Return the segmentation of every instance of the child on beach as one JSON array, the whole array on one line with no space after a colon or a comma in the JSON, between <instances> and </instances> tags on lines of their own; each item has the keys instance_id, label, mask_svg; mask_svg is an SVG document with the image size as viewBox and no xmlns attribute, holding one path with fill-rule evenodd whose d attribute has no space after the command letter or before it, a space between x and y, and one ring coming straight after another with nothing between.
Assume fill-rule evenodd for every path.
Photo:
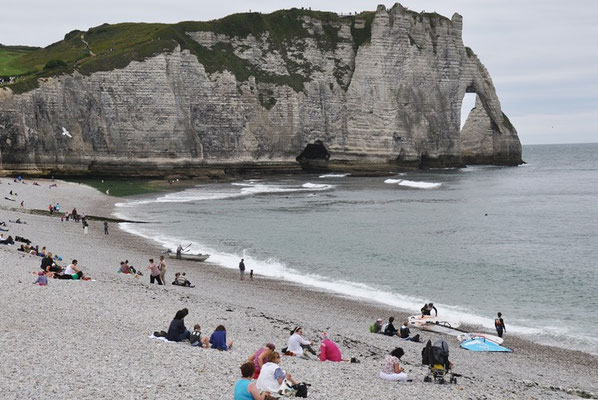
<instances>
[{"instance_id":1,"label":"child on beach","mask_svg":"<svg viewBox=\"0 0 598 400\"><path fill-rule=\"evenodd\" d=\"M209 347L209 339L206 337L201 338L201 328L199 324L195 324L194 326L194 330L190 335L189 340L191 345L193 346L206 348Z\"/></svg>"},{"instance_id":2,"label":"child on beach","mask_svg":"<svg viewBox=\"0 0 598 400\"><path fill-rule=\"evenodd\" d=\"M250 271L249 277L252 282L254 278L254 273L252 268Z\"/></svg>"},{"instance_id":3,"label":"child on beach","mask_svg":"<svg viewBox=\"0 0 598 400\"><path fill-rule=\"evenodd\" d=\"M47 285L47 277L46 277L44 272L43 271L39 271L38 274L38 276L35 282L32 283L35 284L40 284L38 285L43 286Z\"/></svg>"}]
</instances>

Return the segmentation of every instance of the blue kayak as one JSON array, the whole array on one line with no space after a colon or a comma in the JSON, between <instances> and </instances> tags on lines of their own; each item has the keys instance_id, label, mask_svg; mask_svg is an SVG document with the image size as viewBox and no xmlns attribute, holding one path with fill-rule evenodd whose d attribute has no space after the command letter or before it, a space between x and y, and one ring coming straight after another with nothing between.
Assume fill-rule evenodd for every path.
<instances>
[{"instance_id":1,"label":"blue kayak","mask_svg":"<svg viewBox=\"0 0 598 400\"><path fill-rule=\"evenodd\" d=\"M472 351L483 352L511 352L512 350L508 348L502 346L492 341L488 340L484 338L479 337L468 340L461 343L461 347L468 350Z\"/></svg>"}]
</instances>

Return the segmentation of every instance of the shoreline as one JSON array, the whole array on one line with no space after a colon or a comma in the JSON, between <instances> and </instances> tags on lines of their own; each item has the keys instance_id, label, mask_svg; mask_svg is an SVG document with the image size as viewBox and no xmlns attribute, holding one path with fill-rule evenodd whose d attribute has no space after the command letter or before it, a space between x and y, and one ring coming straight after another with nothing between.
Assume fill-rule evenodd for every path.
<instances>
[{"instance_id":1,"label":"shoreline","mask_svg":"<svg viewBox=\"0 0 598 400\"><path fill-rule=\"evenodd\" d=\"M147 274L137 279L116 273L119 260L127 258L143 272L149 255L158 256L161 250L156 243L110 226L110 235L104 235L99 223L90 221L90 234L84 236L79 225L53 217L6 210L3 202L2 219L14 219L17 214L28 223L21 226L10 224L10 234L28 237L34 242L47 245L49 250L79 260L83 270L95 280L90 282L50 281L46 288L31 284L40 259L17 252L15 247L0 246L0 258L7 271L7 278L0 284L1 296L8 305L4 311L7 328L0 348L9 366L0 380L14 398L24 398L41 389L46 398L83 397L112 394L117 397L184 397L177 386L182 380L188 390L195 388L200 398L230 398L233 384L239 376L238 367L256 348L268 341L275 341L278 350L285 346L289 328L301 324L307 336L314 339L321 330L328 331L345 356L360 358L361 364L325 363L283 357L283 364L297 379L311 383L309 399L391 397L399 390L408 397L436 394L443 397L542 398L598 397L598 385L594 378L598 371L598 357L583 352L542 345L517 337L507 336L504 344L515 351L509 354L471 353L459 348L455 338L422 332L423 340L442 338L450 342L451 358L463 376L458 385L436 385L422 383L426 370L421 365L421 343L412 343L369 333L369 325L378 317L394 315L398 322L409 314L389 307L328 293L302 285L258 276L254 282L239 282L237 271L206 262L200 264L167 259L167 283L176 271L186 272L196 289L150 285ZM160 343L146 338L154 330L165 330L177 309L189 307L188 328L198 321L207 335L221 321L236 344L232 351L224 353L177 344ZM87 204L96 216L110 216L117 200L75 184L58 182L59 188L50 194L66 206ZM395 345L405 348L404 363L413 382L406 385L386 384L377 377L381 360ZM65 372L87 379L87 384L75 382L65 385L47 384L41 379L55 369L55 362ZM30 185L24 205L45 209L50 191L35 193ZM125 375L135 378L134 385L119 375L123 365L137 365ZM62 346L44 346L40 359L40 346L31 344L33 338L39 338L42 343L66 343ZM0 188L8 188L3 180Z\"/></svg>"}]
</instances>

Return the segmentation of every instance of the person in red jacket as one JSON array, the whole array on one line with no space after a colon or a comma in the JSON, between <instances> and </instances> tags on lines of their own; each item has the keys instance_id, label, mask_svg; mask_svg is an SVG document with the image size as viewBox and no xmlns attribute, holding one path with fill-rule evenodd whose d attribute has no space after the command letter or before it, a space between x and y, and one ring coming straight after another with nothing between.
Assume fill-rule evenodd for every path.
<instances>
[{"instance_id":1,"label":"person in red jacket","mask_svg":"<svg viewBox=\"0 0 598 400\"><path fill-rule=\"evenodd\" d=\"M322 332L320 335L322 339L320 347L320 361L330 361L335 362L346 361L350 360L343 359L340 351L337 345L333 341L329 339L326 332Z\"/></svg>"}]
</instances>

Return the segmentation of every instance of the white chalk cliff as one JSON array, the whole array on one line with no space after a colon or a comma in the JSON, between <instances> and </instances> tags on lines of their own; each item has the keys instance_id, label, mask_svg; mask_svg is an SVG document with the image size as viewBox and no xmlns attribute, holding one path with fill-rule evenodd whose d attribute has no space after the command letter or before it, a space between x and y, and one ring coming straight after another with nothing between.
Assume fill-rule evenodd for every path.
<instances>
[{"instance_id":1,"label":"white chalk cliff","mask_svg":"<svg viewBox=\"0 0 598 400\"><path fill-rule=\"evenodd\" d=\"M210 72L195 54L178 46L121 68L87 75L76 72L42 80L36 89L16 95L8 88L0 89L0 168L7 171L53 172L158 176L176 173L195 175L219 175L245 169L298 169L298 159L305 168L365 170L369 171L471 164L520 165L521 146L515 129L503 113L489 73L471 49L465 47L462 40L462 17L456 13L451 20L436 14L417 14L397 4L389 10L380 5L372 18L370 39L356 47L354 35L367 24L358 18L327 22L305 15L299 17L306 34L273 47L271 32L241 37L206 31L185 32L205 52L225 47L248 67L245 79L226 69ZM466 92L477 94L476 107L460 130L461 105ZM323 46L322 36L335 31L334 44Z\"/></svg>"}]
</instances>

